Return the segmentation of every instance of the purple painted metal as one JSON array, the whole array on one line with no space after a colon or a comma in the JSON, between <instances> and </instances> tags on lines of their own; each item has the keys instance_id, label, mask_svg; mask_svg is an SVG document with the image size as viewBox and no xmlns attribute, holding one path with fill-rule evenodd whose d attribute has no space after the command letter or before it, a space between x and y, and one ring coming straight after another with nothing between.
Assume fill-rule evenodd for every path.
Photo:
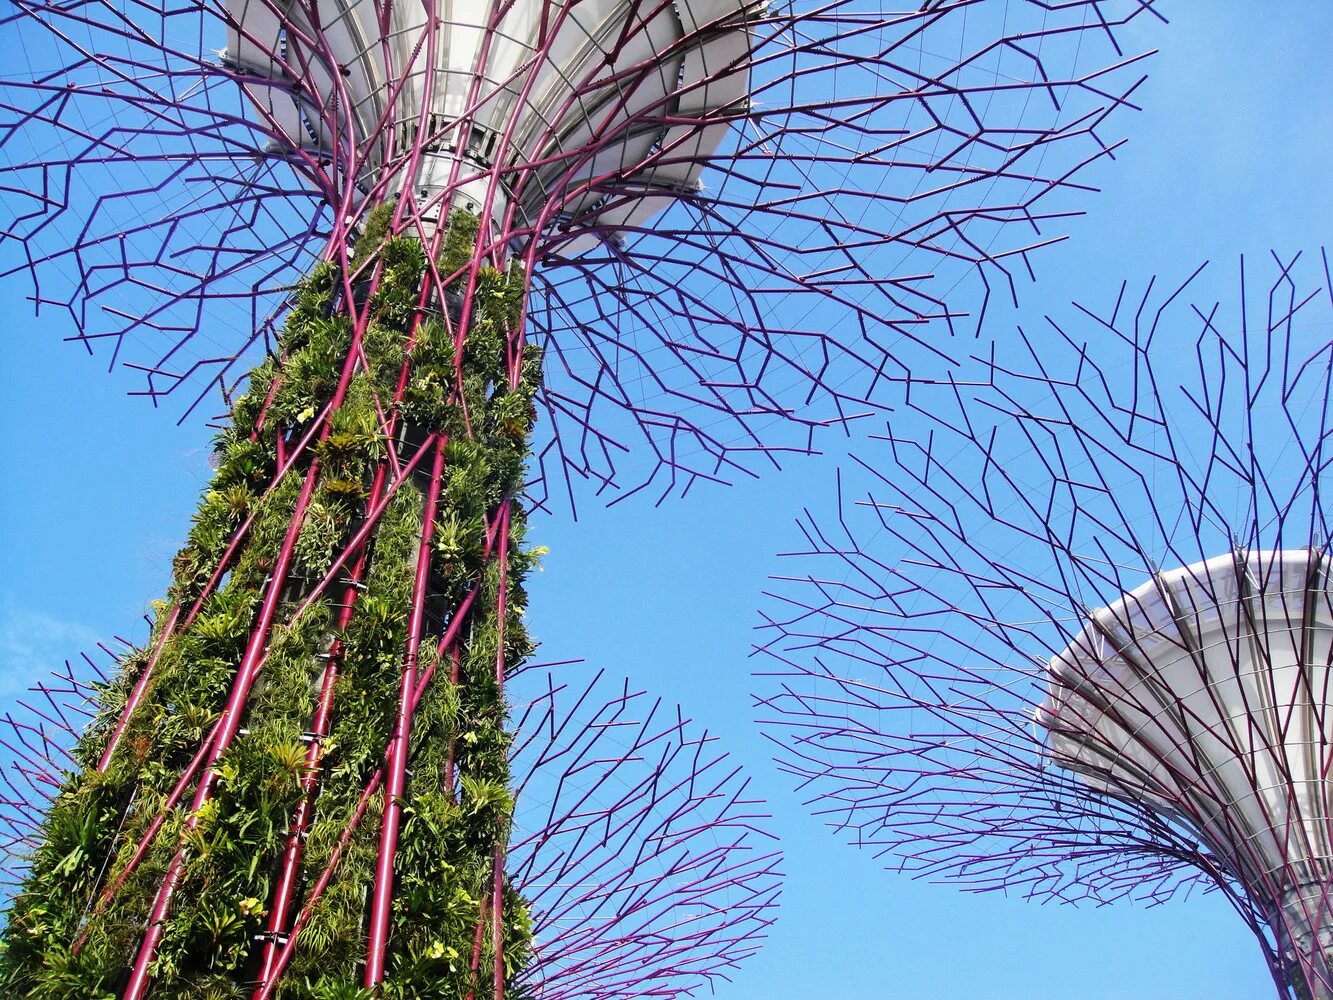
<instances>
[{"instance_id":1,"label":"purple painted metal","mask_svg":"<svg viewBox=\"0 0 1333 1000\"><path fill-rule=\"evenodd\" d=\"M504 1000L506 969L505 971L503 907L505 851L503 843L497 843L494 849L492 864L491 927L492 931L493 967L493 995L499 1000Z\"/></svg>"},{"instance_id":2,"label":"purple painted metal","mask_svg":"<svg viewBox=\"0 0 1333 1000\"><path fill-rule=\"evenodd\" d=\"M51 799L59 792L64 774L74 763L69 750L74 737L94 716L99 696L98 685L107 683L122 657L103 644L97 649L106 658L104 667L91 655L82 653L83 667L77 668L68 661L46 681L30 689L35 698L19 698L16 711L7 711L0 720L0 820L0 856L7 858L0 884L15 886L24 867L24 860L40 840L44 815ZM43 702L49 711L35 711L29 705ZM132 648L127 641L119 640L128 649Z\"/></svg>"},{"instance_id":3,"label":"purple painted metal","mask_svg":"<svg viewBox=\"0 0 1333 1000\"><path fill-rule=\"evenodd\" d=\"M100 895L90 916L102 911L146 857L168 816L195 780L207 757L212 753L222 721L221 717L209 733L150 823L131 856L115 879ZM378 505L368 512L367 522L351 539L321 580L316 583L301 605L290 617L289 624L297 622L337 577L346 561L362 550L375 518L388 504L399 486L410 478L421 459L430 450L435 439L432 435L423 445L395 479L389 485ZM475 595L475 591L465 599L461 607L465 610ZM255 672L262 669L265 660L261 657ZM75 950L83 940L82 936L74 942Z\"/></svg>"},{"instance_id":4,"label":"purple painted metal","mask_svg":"<svg viewBox=\"0 0 1333 1000\"><path fill-rule=\"evenodd\" d=\"M356 807L319 877L309 891L305 904L295 920L287 938L273 962L267 978L258 984L253 995L253 1000L269 1000L281 981L281 977L294 954L296 942L301 932L313 914L317 905L333 876L339 863L359 825L370 802L382 784L384 771L380 768L376 770L359 799Z\"/></svg>"},{"instance_id":5,"label":"purple painted metal","mask_svg":"<svg viewBox=\"0 0 1333 1000\"><path fill-rule=\"evenodd\" d=\"M470 970L474 976L479 970L485 927L491 901L490 899L483 899L481 904L479 920L476 928L469 966ZM474 1000L475 992L469 989L466 1000Z\"/></svg>"},{"instance_id":6,"label":"purple painted metal","mask_svg":"<svg viewBox=\"0 0 1333 1000\"><path fill-rule=\"evenodd\" d=\"M927 290L928 272L943 286L973 271L982 288L1014 284L1010 266L1060 237L1044 231L1076 210L1077 173L1117 147L1103 132L1113 111L1132 107L1140 57L1123 54L1117 30L1160 16L1153 0L1073 0L1055 5L951 0L895 15L865 10L851 0L762 7L635 1L636 16L603 43L607 59L578 67L545 124L528 135L520 115L492 120L500 93L520 107L533 101L570 25L599 11L593 0L494 2L470 71L458 66L457 115L430 115L432 74L405 109L410 74L437 52L448 22L427 10L419 47L403 52L374 41L361 56L383 82L383 98L356 116L342 43L315 1L250 0L249 9L286 25L287 46L273 53L235 2L158 0L129 8L23 0L3 22L48 35L68 65L40 79L0 79L0 110L10 134L63 132L59 157L43 160L16 149L3 186L14 195L13 235L28 242L37 303L75 317L78 343L143 376L148 399L190 394L192 409L216 388L227 392L267 340L284 292L315 258L338 258L368 204L400 194L396 221L404 231L431 235L434 220L465 187L494 234L493 255L518 250L537 263L530 334L554 361L544 393L543 471L568 490L585 481L606 498L725 479L813 448L811 433L861 414L917 361L937 365L953 327L970 318ZM495 131L484 163L453 159L436 189L404 184L432 156L477 129ZM156 7L189 38L227 32L227 57L175 47L133 21ZM483 73L497 39L521 14L533 17L527 55ZM233 310L226 325L255 331L235 344L201 353L194 337L205 317ZM287 131L294 81L306 96L301 112L320 140ZM78 121L117 119L116 142L82 132ZM573 149L569 124L612 87ZM750 97L709 108L740 75L749 75ZM664 62L689 63L677 90L659 89ZM76 174L95 195L92 204L63 194ZM139 325L157 330L155 354L130 338ZM645 203L672 209L650 221L634 208ZM373 0L376 24L393 16L388 0ZM807 292L808 306L779 307L785 296ZM147 77L172 81L159 90L138 85ZM237 88L250 101L245 117L237 114ZM243 60L261 52L272 73ZM725 41L744 30L750 51Z\"/></svg>"},{"instance_id":7,"label":"purple painted metal","mask_svg":"<svg viewBox=\"0 0 1333 1000\"><path fill-rule=\"evenodd\" d=\"M444 442L442 438L435 446L430 485L427 493L415 570L407 643L401 676L400 701L395 729L388 756L384 807L371 901L364 982L367 987L376 986L383 980L394 890L394 863L405 795L408 754L418 681L418 659L423 636L433 542L445 460Z\"/></svg>"},{"instance_id":8,"label":"purple painted metal","mask_svg":"<svg viewBox=\"0 0 1333 1000\"><path fill-rule=\"evenodd\" d=\"M149 824L126 863L116 877L99 895L88 915L89 920L100 915L146 858L166 820L196 779L214 747L222 722L221 717L210 731ZM70 948L74 952L78 952L86 938L89 923L85 919L83 927Z\"/></svg>"},{"instance_id":9,"label":"purple painted metal","mask_svg":"<svg viewBox=\"0 0 1333 1000\"><path fill-rule=\"evenodd\" d=\"M496 1000L503 1000L505 983L504 926L505 850L502 841L495 844L492 866L492 911L493 993ZM505 689L505 624L507 620L508 552L511 498L506 498L501 502L499 518L500 524L497 534L497 562L500 580L497 598L497 650L495 664L495 676L498 688L502 695ZM516 363L511 361L511 383L516 382Z\"/></svg>"},{"instance_id":10,"label":"purple painted metal","mask_svg":"<svg viewBox=\"0 0 1333 1000\"><path fill-rule=\"evenodd\" d=\"M214 592L246 538L254 521L252 513L237 528L209 578L192 603L189 611L182 620L179 606L173 606L155 644L153 653L137 681L115 726L97 765L99 771L106 771L134 712L137 708L149 684L163 648L175 633L178 625L189 626L202 610L204 603ZM317 433L321 433L327 426L325 420L334 407L330 400L287 455L279 454L276 473L263 496L270 494L284 476L305 453Z\"/></svg>"},{"instance_id":11,"label":"purple painted metal","mask_svg":"<svg viewBox=\"0 0 1333 1000\"><path fill-rule=\"evenodd\" d=\"M1333 874L1327 806L1333 762L1333 704L1329 703L1333 604L1328 571L1333 524L1324 508L1333 442L1333 288L1327 256L1273 255L1262 270L1242 260L1239 293L1213 287L1203 266L1175 287L1150 281L1138 297L1123 283L1105 305L1077 304L1071 319L1049 317L1042 339L1021 330L1022 348L979 358L941 386L919 388L873 457L857 458L867 489L846 494L840 477L836 525L805 513L796 569L776 579L761 625L764 689L757 699L783 769L796 778L817 812L899 872L1060 901L1102 904L1129 897L1157 904L1196 887L1222 893L1258 938L1280 996L1333 996Z\"/></svg>"},{"instance_id":12,"label":"purple painted metal","mask_svg":"<svg viewBox=\"0 0 1333 1000\"><path fill-rule=\"evenodd\" d=\"M240 727L249 694L262 666L269 638L293 561L298 537L319 476L320 463L317 455L311 461L268 583L267 589L226 703L210 741L204 769L199 779L177 850L166 871L149 913L148 925L131 969L122 1000L142 1000L149 987L150 973L187 857L186 838L197 826L200 809L210 800L217 775L216 766L230 747ZM344 362L339 380L326 409L331 413L342 404L355 373L356 348L367 325L364 319L353 328L352 347ZM318 434L321 442L329 436L330 425L326 422Z\"/></svg>"},{"instance_id":13,"label":"purple painted metal","mask_svg":"<svg viewBox=\"0 0 1333 1000\"><path fill-rule=\"evenodd\" d=\"M298 610L298 617L318 597L327 581L337 573L344 559L354 551L357 555L341 605L337 631L329 651L317 709L310 728L311 739L302 782L302 796L293 819L272 896L268 926L255 993L256 997L271 980L278 954L278 941L287 931L289 912L297 885L305 835L312 819L319 778L319 768L334 708L334 692L342 651L341 634L353 619L366 566L369 532L389 497L384 494L388 468L385 461L378 462L367 500L367 515L363 531L358 533ZM434 444L436 467L432 473L432 487L438 500L439 478L448 437L427 438L406 470L398 461L391 443L398 426L398 409L410 376L411 356L424 309L428 306L431 283L423 284L406 342L406 352L387 417L378 406L383 437L396 478L395 485L406 480L415 464ZM431 246L431 258L438 252L438 232ZM460 614L464 616L476 591L467 598ZM361 364L368 367L363 351L359 352Z\"/></svg>"},{"instance_id":14,"label":"purple painted metal","mask_svg":"<svg viewBox=\"0 0 1333 1000\"><path fill-rule=\"evenodd\" d=\"M135 710L138 706L148 686L164 646L173 634L180 618L181 608L177 605L172 607L156 641L151 655L132 689L120 716L115 725L97 765L97 770L102 772L106 771L128 723Z\"/></svg>"},{"instance_id":15,"label":"purple painted metal","mask_svg":"<svg viewBox=\"0 0 1333 1000\"><path fill-rule=\"evenodd\" d=\"M364 546L348 576L348 584L343 594L336 632L327 653L316 710L308 730L309 741L301 783L301 797L294 813L274 884L266 928L267 934L256 979L260 984L269 982L277 955L280 937L287 933L291 915L290 911L296 891L305 840L313 815L321 767L334 706L334 695L343 653L342 636L353 617L367 563L367 552ZM383 465L378 469L373 497L383 485Z\"/></svg>"},{"instance_id":16,"label":"purple painted metal","mask_svg":"<svg viewBox=\"0 0 1333 1000\"><path fill-rule=\"evenodd\" d=\"M182 828L182 839L196 827L199 810L210 799L217 772L215 768L238 732L249 692L256 677L294 554L297 537L316 482L316 467L314 463L307 474L270 580L257 622L252 631L225 707L207 747L203 770L190 805L189 816ZM141 1000L148 990L150 973L186 860L187 850L182 842L169 865L149 913L147 929L134 961L122 1000Z\"/></svg>"}]
</instances>

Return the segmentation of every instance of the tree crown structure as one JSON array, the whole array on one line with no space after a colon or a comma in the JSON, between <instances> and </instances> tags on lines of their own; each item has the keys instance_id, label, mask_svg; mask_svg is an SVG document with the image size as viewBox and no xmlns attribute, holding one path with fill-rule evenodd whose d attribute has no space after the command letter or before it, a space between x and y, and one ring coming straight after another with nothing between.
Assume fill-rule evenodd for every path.
<instances>
[{"instance_id":1,"label":"tree crown structure","mask_svg":"<svg viewBox=\"0 0 1333 1000\"><path fill-rule=\"evenodd\" d=\"M213 0L140 4L18 0L2 28L23 35L26 65L0 82L6 195L16 210L3 232L22 246L9 270L30 272L42 314L64 314L87 350L143 376L136 392L192 410L218 388L227 396L274 339L290 288L317 260L340 258L375 203L398 198L394 228L423 238L450 207L471 207L483 216L488 253L522 255L532 286L526 336L546 351L540 470L611 500L648 485L655 496L737 476L809 447L814 429L861 413L913 364L949 357L951 333L979 321L969 286L1007 284L1078 209L1088 163L1115 154L1112 114L1135 105L1145 29L1161 19L1151 0L1085 0L1057 3L950 0L895 14L863 2L512 0L434 6L417 0Z\"/></svg>"},{"instance_id":2,"label":"tree crown structure","mask_svg":"<svg viewBox=\"0 0 1333 1000\"><path fill-rule=\"evenodd\" d=\"M1165 901L1193 886L1223 892L1256 934L1283 995L1327 996L1331 879L1326 775L1333 744L1329 705L1330 651L1329 525L1323 502L1330 451L1330 296L1326 255L1244 259L1238 292L1217 294L1204 267L1178 285L1123 286L1106 302L1084 305L1023 335L1026 358L977 358L973 382L918 392L875 456L858 460L868 488L839 495L838 519L826 525L807 511L794 571L781 577L764 612L761 708L788 772L797 777L821 815L898 871L1065 902Z\"/></svg>"}]
</instances>

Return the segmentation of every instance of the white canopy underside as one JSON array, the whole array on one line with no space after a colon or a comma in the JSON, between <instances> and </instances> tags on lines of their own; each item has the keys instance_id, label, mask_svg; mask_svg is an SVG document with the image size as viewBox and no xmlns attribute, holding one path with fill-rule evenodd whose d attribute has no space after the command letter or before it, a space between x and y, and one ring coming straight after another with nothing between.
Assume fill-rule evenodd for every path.
<instances>
[{"instance_id":1,"label":"white canopy underside","mask_svg":"<svg viewBox=\"0 0 1333 1000\"><path fill-rule=\"evenodd\" d=\"M1075 641L1049 664L1049 694L1036 719L1048 731L1051 756L1098 791L1141 801L1192 825L1218 858L1248 880L1279 874L1274 885L1318 883L1327 877L1330 856L1329 801L1333 720L1329 713L1333 617L1327 563L1318 552L1300 549L1223 556L1160 575L1093 615Z\"/></svg>"},{"instance_id":2,"label":"white canopy underside","mask_svg":"<svg viewBox=\"0 0 1333 1000\"><path fill-rule=\"evenodd\" d=\"M724 116L742 110L748 90L751 37L745 23L748 0L516 0L488 33L495 0L270 0L226 0L230 19L226 60L245 72L274 82L246 86L261 118L291 146L328 152L362 145L382 121L391 123L397 156L410 146L418 128L446 129L470 109L472 126L466 138L449 131L439 146L452 157L460 147L473 163L489 164L497 153L505 168L557 157L534 172L535 185L519 195L525 210L547 203L549 185L566 191L589 179L616 173L615 185L643 189L643 200L598 219L607 224L635 224L657 213L677 190L696 188L703 161L717 149L729 127ZM593 191L562 205L568 215L587 211L601 196ZM427 55L427 3L435 4L434 52ZM383 142L365 148L370 169L382 168ZM387 32L381 32L378 18L388 8Z\"/></svg>"}]
</instances>

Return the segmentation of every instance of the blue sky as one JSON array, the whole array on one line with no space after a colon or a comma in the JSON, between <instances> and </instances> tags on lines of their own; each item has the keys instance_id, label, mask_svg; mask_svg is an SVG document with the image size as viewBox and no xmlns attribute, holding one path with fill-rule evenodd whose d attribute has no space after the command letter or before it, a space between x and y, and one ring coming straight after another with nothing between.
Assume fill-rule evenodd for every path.
<instances>
[{"instance_id":1,"label":"blue sky","mask_svg":"<svg viewBox=\"0 0 1333 1000\"><path fill-rule=\"evenodd\" d=\"M703 490L655 510L641 503L534 523L532 538L553 550L532 589L531 622L549 658L582 657L682 703L751 766L757 788L769 799L787 857L782 915L767 946L719 996L792 1000L813 996L1006 1000L1013 998L1240 1000L1272 992L1258 949L1221 899L1199 898L1152 910L1125 906L1092 911L1039 905L898 879L824 832L768 764L769 752L750 724L749 645L765 577L778 569L774 554L794 542L793 518L801 505L829 508L838 441L827 455L727 490ZM1110 295L1121 278L1182 277L1204 258L1229 266L1239 252L1317 250L1333 217L1329 137L1333 132L1333 7L1324 0L1283 0L1262 6L1228 0L1173 0L1149 84L1138 95L1147 110L1120 124L1131 143L1093 175L1103 188L1067 243L1039 258L1039 283L1024 294L1032 316L1082 295ZM208 471L206 430L123 396L125 384L61 340L58 323L32 319L19 282L0 285L8 352L0 378L0 437L9 470L0 502L0 698L6 698L49 665L114 632L142 639L140 616L165 587L167 570Z\"/></svg>"}]
</instances>

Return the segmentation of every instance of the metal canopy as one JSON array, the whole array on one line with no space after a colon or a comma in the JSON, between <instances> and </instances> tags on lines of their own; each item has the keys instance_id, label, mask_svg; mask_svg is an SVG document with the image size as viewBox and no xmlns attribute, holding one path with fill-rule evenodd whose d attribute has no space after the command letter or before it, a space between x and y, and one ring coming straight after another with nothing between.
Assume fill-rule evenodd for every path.
<instances>
[{"instance_id":1,"label":"metal canopy","mask_svg":"<svg viewBox=\"0 0 1333 1000\"><path fill-rule=\"evenodd\" d=\"M1333 720L1327 713L1333 643L1333 600L1326 561L1317 550L1295 549L1230 553L1159 575L1092 615L1070 646L1050 662L1048 694L1036 717L1049 734L1047 745L1055 763L1073 772L1099 792L1145 802L1161 813L1186 820L1225 869L1249 883L1292 885L1283 902L1289 925L1305 924L1303 894L1326 883L1333 851L1329 834L1330 781L1320 765L1333 738Z\"/></svg>"},{"instance_id":2,"label":"metal canopy","mask_svg":"<svg viewBox=\"0 0 1333 1000\"><path fill-rule=\"evenodd\" d=\"M227 0L230 23L225 60L255 78L244 85L255 110L293 146L333 154L359 152L366 188L396 168L422 132L424 158L401 184L458 188L460 200L481 199L481 183L466 180L499 165L503 199L518 197L520 211L533 212L550 203L552 190L564 193L563 213L572 217L605 211L604 223L623 225L646 221L680 192L696 189L703 163L722 143L732 118L744 110L749 87L751 36L747 26L748 0L520 0L508 4L482 0L302 0ZM525 167L526 190L512 191L507 175Z\"/></svg>"}]
</instances>

